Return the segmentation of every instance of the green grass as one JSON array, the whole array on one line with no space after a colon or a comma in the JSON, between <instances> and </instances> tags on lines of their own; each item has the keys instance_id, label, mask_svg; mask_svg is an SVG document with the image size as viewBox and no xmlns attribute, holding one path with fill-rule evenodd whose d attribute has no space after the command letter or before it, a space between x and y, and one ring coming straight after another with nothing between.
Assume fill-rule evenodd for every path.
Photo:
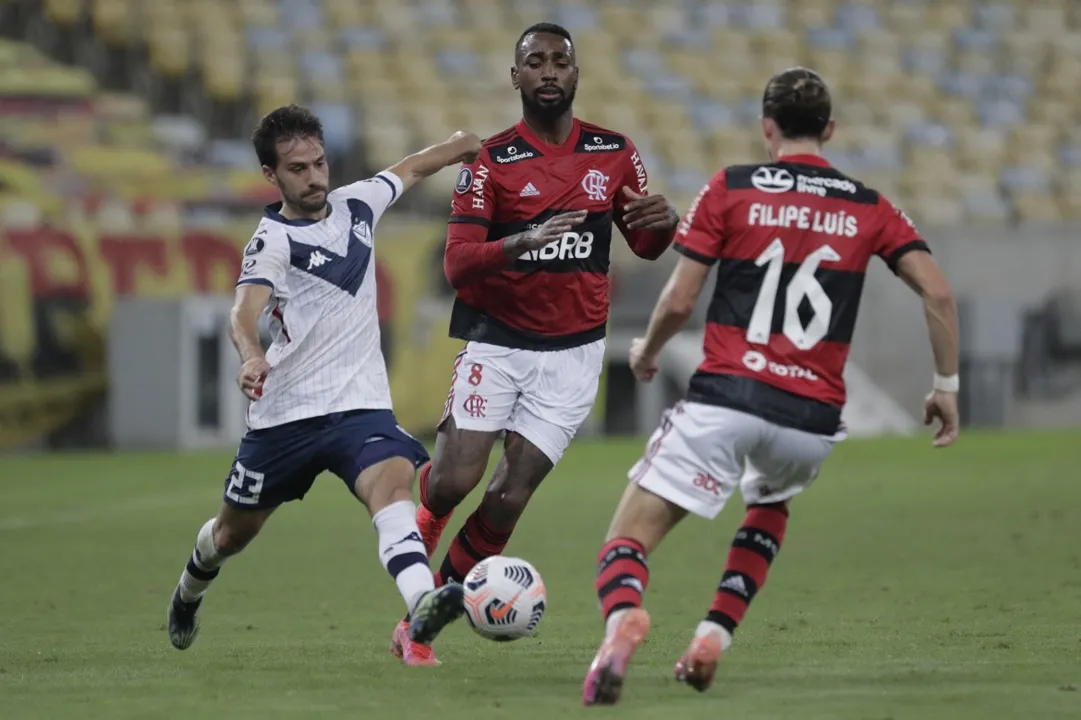
<instances>
[{"instance_id":1,"label":"green grass","mask_svg":"<svg viewBox=\"0 0 1081 720\"><path fill-rule=\"evenodd\" d=\"M85 455L0 458L0 716L5 718L284 717L444 718L593 716L631 718L961 719L1081 717L1081 490L1077 474L1081 449L1076 435L969 435L950 451L932 451L927 440L850 441L839 446L815 486L795 502L786 543L711 691L701 696L671 680L671 668L708 605L742 508L736 503L715 523L689 519L655 552L647 601L655 630L636 658L619 710L580 708L580 684L602 630L593 588L594 558L640 443L577 444L535 498L507 552L531 559L544 575L551 602L537 638L506 644L485 643L460 622L439 639L442 667L419 670L400 666L385 649L403 605L378 561L369 519L336 479L322 478L305 501L284 507L245 554L228 562L204 605L202 633L193 649L180 654L169 646L163 624L167 600L200 526L216 510L228 455Z\"/></svg>"}]
</instances>

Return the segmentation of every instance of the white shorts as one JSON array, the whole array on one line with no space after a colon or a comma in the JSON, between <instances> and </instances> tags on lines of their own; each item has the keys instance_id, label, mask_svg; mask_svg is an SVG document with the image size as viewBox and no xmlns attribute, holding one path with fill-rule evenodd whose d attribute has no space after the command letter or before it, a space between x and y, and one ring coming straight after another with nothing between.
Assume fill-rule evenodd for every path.
<instances>
[{"instance_id":1,"label":"white shorts","mask_svg":"<svg viewBox=\"0 0 1081 720\"><path fill-rule=\"evenodd\" d=\"M591 411L596 397L605 354L604 339L589 344L558 351L539 351L509 348L470 341L456 359L451 388L439 427L452 415L459 429L491 432L503 430L519 433L542 451L554 464L558 463L572 439Z\"/></svg>"},{"instance_id":2,"label":"white shorts","mask_svg":"<svg viewBox=\"0 0 1081 720\"><path fill-rule=\"evenodd\" d=\"M738 486L746 504L766 504L786 501L806 489L817 476L821 465L844 434L828 437L777 425L755 416L727 408L691 402L680 402L665 413L660 426L650 438L645 455L630 470L628 477L639 486L690 512L708 519L716 518Z\"/></svg>"}]
</instances>

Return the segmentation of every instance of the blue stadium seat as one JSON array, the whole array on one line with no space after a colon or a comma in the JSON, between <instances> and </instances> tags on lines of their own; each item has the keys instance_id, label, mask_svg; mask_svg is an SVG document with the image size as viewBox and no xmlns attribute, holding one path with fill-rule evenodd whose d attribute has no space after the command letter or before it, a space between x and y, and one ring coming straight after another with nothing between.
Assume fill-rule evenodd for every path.
<instances>
[{"instance_id":1,"label":"blue stadium seat","mask_svg":"<svg viewBox=\"0 0 1081 720\"><path fill-rule=\"evenodd\" d=\"M305 30L324 27L325 21L322 3L318 0L278 0L279 12L283 26L296 30Z\"/></svg>"},{"instance_id":2,"label":"blue stadium seat","mask_svg":"<svg viewBox=\"0 0 1081 720\"><path fill-rule=\"evenodd\" d=\"M1040 168L1022 166L1006 168L1000 173L1000 181L1003 187L1012 192L1025 190L1030 191L1048 191L1051 186L1050 176Z\"/></svg>"},{"instance_id":3,"label":"blue stadium seat","mask_svg":"<svg viewBox=\"0 0 1081 720\"><path fill-rule=\"evenodd\" d=\"M881 22L876 8L857 3L852 2L837 6L835 13L835 21L837 26L851 32L877 29L881 27Z\"/></svg>"},{"instance_id":4,"label":"blue stadium seat","mask_svg":"<svg viewBox=\"0 0 1081 720\"><path fill-rule=\"evenodd\" d=\"M598 23L596 12L590 7L582 5L559 5L553 15L555 22L566 27L572 34L579 31L591 31L597 29Z\"/></svg>"},{"instance_id":5,"label":"blue stadium seat","mask_svg":"<svg viewBox=\"0 0 1081 720\"><path fill-rule=\"evenodd\" d=\"M690 103L690 115L697 128L707 131L718 127L732 126L738 122L738 115L735 110L720 100L694 98Z\"/></svg>"},{"instance_id":6,"label":"blue stadium seat","mask_svg":"<svg viewBox=\"0 0 1081 720\"><path fill-rule=\"evenodd\" d=\"M249 46L253 49L278 49L287 48L290 44L290 35L284 31L277 28L265 27L250 27L245 30L245 37Z\"/></svg>"},{"instance_id":7,"label":"blue stadium seat","mask_svg":"<svg viewBox=\"0 0 1081 720\"><path fill-rule=\"evenodd\" d=\"M254 153L251 143L247 141L227 139L220 139L211 141L206 150L206 161L215 166L250 168L254 157Z\"/></svg>"},{"instance_id":8,"label":"blue stadium seat","mask_svg":"<svg viewBox=\"0 0 1081 720\"><path fill-rule=\"evenodd\" d=\"M809 47L826 50L849 50L854 43L854 37L849 30L837 27L819 27L808 29L804 35Z\"/></svg>"},{"instance_id":9,"label":"blue stadium seat","mask_svg":"<svg viewBox=\"0 0 1081 720\"><path fill-rule=\"evenodd\" d=\"M343 103L313 103L311 109L320 117L324 129L325 147L329 153L344 154L351 151L354 143L355 129L353 113L349 106Z\"/></svg>"},{"instance_id":10,"label":"blue stadium seat","mask_svg":"<svg viewBox=\"0 0 1081 720\"><path fill-rule=\"evenodd\" d=\"M978 107L978 114L982 125L988 128L1003 129L1022 124L1025 120L1024 108L1016 103L1003 100L997 100L983 103Z\"/></svg>"},{"instance_id":11,"label":"blue stadium seat","mask_svg":"<svg viewBox=\"0 0 1081 720\"><path fill-rule=\"evenodd\" d=\"M457 48L439 51L436 56L436 63L439 68L450 72L464 75L474 73L480 64L476 54L472 50Z\"/></svg>"},{"instance_id":12,"label":"blue stadium seat","mask_svg":"<svg viewBox=\"0 0 1081 720\"><path fill-rule=\"evenodd\" d=\"M308 51L301 54L298 60L299 67L309 80L318 80L322 82L343 82L343 70L341 60L339 55L324 51Z\"/></svg>"},{"instance_id":13,"label":"blue stadium seat","mask_svg":"<svg viewBox=\"0 0 1081 720\"><path fill-rule=\"evenodd\" d=\"M351 27L349 28L342 28L339 35L347 50L352 49L372 49L385 47L386 39L384 32L380 29L376 27Z\"/></svg>"}]
</instances>

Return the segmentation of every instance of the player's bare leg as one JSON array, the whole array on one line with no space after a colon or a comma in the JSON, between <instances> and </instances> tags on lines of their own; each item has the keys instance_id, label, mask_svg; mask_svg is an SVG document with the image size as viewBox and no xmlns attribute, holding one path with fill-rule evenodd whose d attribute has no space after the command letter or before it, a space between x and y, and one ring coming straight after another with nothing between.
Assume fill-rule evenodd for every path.
<instances>
[{"instance_id":1,"label":"player's bare leg","mask_svg":"<svg viewBox=\"0 0 1081 720\"><path fill-rule=\"evenodd\" d=\"M501 554L509 541L515 526L534 492L553 467L553 463L542 451L517 432L508 432L504 444L504 452L484 494L481 504L469 517L451 544L439 570L439 581L461 583L470 570L485 558Z\"/></svg>"},{"instance_id":2,"label":"player's bare leg","mask_svg":"<svg viewBox=\"0 0 1081 720\"><path fill-rule=\"evenodd\" d=\"M419 483L420 504L416 518L429 558L434 554L442 534L455 509L482 480L498 433L458 429L452 415L446 419L439 429L432 461L421 469Z\"/></svg>"},{"instance_id":3,"label":"player's bare leg","mask_svg":"<svg viewBox=\"0 0 1081 720\"><path fill-rule=\"evenodd\" d=\"M187 649L194 642L199 630L198 612L205 593L227 558L241 552L259 532L274 508L241 510L223 502L218 515L205 523L198 533L195 546L169 603L167 627L171 643L176 649Z\"/></svg>"},{"instance_id":4,"label":"player's bare leg","mask_svg":"<svg viewBox=\"0 0 1081 720\"><path fill-rule=\"evenodd\" d=\"M429 644L443 627L463 613L460 588L442 588L436 590L424 546L416 522L412 491L412 483L415 472L412 462L404 457L392 457L365 469L357 478L354 487L355 494L369 509L378 534L380 560L397 585L409 612L413 617L413 630L408 621L401 621L392 635L391 651L408 665L420 666L439 664ZM415 634L424 642L416 642Z\"/></svg>"},{"instance_id":5,"label":"player's bare leg","mask_svg":"<svg viewBox=\"0 0 1081 720\"><path fill-rule=\"evenodd\" d=\"M583 704L616 704L620 697L630 660L650 629L649 615L642 607L642 597L648 584L649 576L646 558L686 514L685 510L632 483L627 488L616 511L604 545L598 557L598 572L595 586L606 622L605 637L592 662L583 686Z\"/></svg>"}]
</instances>

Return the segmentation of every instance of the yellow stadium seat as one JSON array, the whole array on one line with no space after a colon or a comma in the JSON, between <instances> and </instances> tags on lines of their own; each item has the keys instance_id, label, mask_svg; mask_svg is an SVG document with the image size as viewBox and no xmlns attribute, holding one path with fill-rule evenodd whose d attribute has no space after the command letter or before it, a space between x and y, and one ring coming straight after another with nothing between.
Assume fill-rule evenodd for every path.
<instances>
[{"instance_id":1,"label":"yellow stadium seat","mask_svg":"<svg viewBox=\"0 0 1081 720\"><path fill-rule=\"evenodd\" d=\"M822 27L831 25L834 12L834 3L830 0L802 0L790 6L789 19L790 27Z\"/></svg>"},{"instance_id":2,"label":"yellow stadium seat","mask_svg":"<svg viewBox=\"0 0 1081 720\"><path fill-rule=\"evenodd\" d=\"M921 3L891 2L886 6L885 17L890 27L903 34L914 34L928 27L927 6Z\"/></svg>"},{"instance_id":3,"label":"yellow stadium seat","mask_svg":"<svg viewBox=\"0 0 1081 720\"><path fill-rule=\"evenodd\" d=\"M912 195L911 200L906 203L906 213L911 214L917 222L930 226L948 226L960 224L964 216L964 209L961 203L956 198L943 195L939 193Z\"/></svg>"},{"instance_id":4,"label":"yellow stadium seat","mask_svg":"<svg viewBox=\"0 0 1081 720\"><path fill-rule=\"evenodd\" d=\"M188 36L182 29L176 28L154 30L148 40L149 59L152 69L161 74L173 78L180 78L186 74L190 66L190 44Z\"/></svg>"},{"instance_id":5,"label":"yellow stadium seat","mask_svg":"<svg viewBox=\"0 0 1081 720\"><path fill-rule=\"evenodd\" d=\"M1017 218L1021 223L1042 224L1047 224L1061 221L1063 214L1055 197L1048 193L1032 193L1022 192L1014 195L1013 199L1014 207Z\"/></svg>"},{"instance_id":6,"label":"yellow stadium seat","mask_svg":"<svg viewBox=\"0 0 1081 720\"><path fill-rule=\"evenodd\" d=\"M1006 157L1006 139L1003 134L992 130L975 128L957 137L957 153L960 166L965 169L974 172L995 173Z\"/></svg>"},{"instance_id":7,"label":"yellow stadium seat","mask_svg":"<svg viewBox=\"0 0 1081 720\"><path fill-rule=\"evenodd\" d=\"M113 46L125 44L129 38L129 33L133 27L133 14L130 0L93 0L91 8L91 14L94 31L98 38Z\"/></svg>"},{"instance_id":8,"label":"yellow stadium seat","mask_svg":"<svg viewBox=\"0 0 1081 720\"><path fill-rule=\"evenodd\" d=\"M972 18L969 3L958 0L950 2L933 2L928 4L928 12L926 20L929 27L951 30L968 26Z\"/></svg>"},{"instance_id":9,"label":"yellow stadium seat","mask_svg":"<svg viewBox=\"0 0 1081 720\"><path fill-rule=\"evenodd\" d=\"M83 0L44 0L43 10L46 18L50 21L66 27L74 26L79 20L81 15Z\"/></svg>"}]
</instances>

